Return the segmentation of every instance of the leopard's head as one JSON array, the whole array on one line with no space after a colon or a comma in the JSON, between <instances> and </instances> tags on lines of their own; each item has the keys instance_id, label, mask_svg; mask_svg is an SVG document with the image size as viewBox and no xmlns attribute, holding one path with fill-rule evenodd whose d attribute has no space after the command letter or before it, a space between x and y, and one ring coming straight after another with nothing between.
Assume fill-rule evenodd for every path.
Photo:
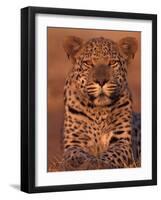
<instances>
[{"instance_id":1,"label":"leopard's head","mask_svg":"<svg viewBox=\"0 0 161 200\"><path fill-rule=\"evenodd\" d=\"M73 36L69 36L64 42L64 48L68 57L72 61L74 73L77 75L76 82L77 87L81 94L85 96L88 100L96 106L105 106L110 104L120 96L127 86L127 67L131 59L134 58L135 52L136 54L138 44L136 39L132 37L127 37L122 39L118 42L115 42L109 39L101 37L92 39L84 43L80 38Z\"/></svg>"}]
</instances>

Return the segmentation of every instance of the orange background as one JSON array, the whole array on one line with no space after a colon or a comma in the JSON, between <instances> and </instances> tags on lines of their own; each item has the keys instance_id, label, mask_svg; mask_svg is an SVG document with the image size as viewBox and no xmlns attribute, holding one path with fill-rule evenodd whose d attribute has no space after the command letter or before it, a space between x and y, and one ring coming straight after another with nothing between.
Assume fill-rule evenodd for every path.
<instances>
[{"instance_id":1,"label":"orange background","mask_svg":"<svg viewBox=\"0 0 161 200\"><path fill-rule=\"evenodd\" d=\"M141 70L141 65L140 67L141 59L140 45L141 43L141 32L117 31L95 30L80 29L60 28L48 28L48 62L48 146L48 167L50 164L50 162L54 156L62 155L63 133L62 129L63 125L63 115L64 111L63 96L63 88L65 83L65 79L68 73L72 66L71 62L68 60L63 48L63 44L62 42L66 36L71 36L71 35L75 36L80 37L86 41L94 37L98 37L102 36L113 40L117 42L124 37L131 36L136 38L138 42L138 50L132 62L129 66L128 73L128 78L129 86L131 90L133 98L133 107L134 111L140 112L141 92L141 74L140 76Z\"/></svg>"}]
</instances>

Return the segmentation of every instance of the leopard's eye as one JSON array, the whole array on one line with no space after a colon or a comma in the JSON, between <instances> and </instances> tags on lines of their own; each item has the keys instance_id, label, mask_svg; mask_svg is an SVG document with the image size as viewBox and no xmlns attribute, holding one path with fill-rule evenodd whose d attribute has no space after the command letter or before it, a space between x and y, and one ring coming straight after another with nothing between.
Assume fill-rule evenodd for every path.
<instances>
[{"instance_id":1,"label":"leopard's eye","mask_svg":"<svg viewBox=\"0 0 161 200\"><path fill-rule=\"evenodd\" d=\"M117 65L119 61L117 60L110 60L109 64L112 66L116 66Z\"/></svg>"},{"instance_id":2,"label":"leopard's eye","mask_svg":"<svg viewBox=\"0 0 161 200\"><path fill-rule=\"evenodd\" d=\"M92 66L91 65L93 66L93 64L91 60L90 60L83 61L84 64L90 66L88 65Z\"/></svg>"}]
</instances>

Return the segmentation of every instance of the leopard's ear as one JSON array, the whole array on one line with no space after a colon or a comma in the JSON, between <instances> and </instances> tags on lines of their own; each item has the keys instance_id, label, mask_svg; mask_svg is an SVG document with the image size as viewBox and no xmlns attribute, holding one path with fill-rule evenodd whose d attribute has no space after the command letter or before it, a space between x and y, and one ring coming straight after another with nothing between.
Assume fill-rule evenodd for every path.
<instances>
[{"instance_id":1,"label":"leopard's ear","mask_svg":"<svg viewBox=\"0 0 161 200\"><path fill-rule=\"evenodd\" d=\"M81 38L73 36L69 36L65 38L63 44L63 46L68 58L71 59L74 64L75 62L75 56L77 52L81 49L83 42L83 40Z\"/></svg>"},{"instance_id":2,"label":"leopard's ear","mask_svg":"<svg viewBox=\"0 0 161 200\"><path fill-rule=\"evenodd\" d=\"M118 46L119 44L120 53L124 56L128 63L132 60L130 59L133 59L138 48L138 43L136 38L132 37L126 37L124 38L123 38L119 41Z\"/></svg>"}]
</instances>

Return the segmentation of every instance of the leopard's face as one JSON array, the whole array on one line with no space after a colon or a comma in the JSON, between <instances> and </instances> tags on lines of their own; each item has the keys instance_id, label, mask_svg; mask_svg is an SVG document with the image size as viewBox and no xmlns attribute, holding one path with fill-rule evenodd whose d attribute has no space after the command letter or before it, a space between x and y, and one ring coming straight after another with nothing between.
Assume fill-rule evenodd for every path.
<instances>
[{"instance_id":1,"label":"leopard's face","mask_svg":"<svg viewBox=\"0 0 161 200\"><path fill-rule=\"evenodd\" d=\"M78 85L79 89L82 94L87 96L92 103L96 106L105 106L112 103L112 101L116 99L125 87L126 82L127 70L127 65L124 57L120 55L119 49L116 43L108 39L101 38L97 38L89 41L85 44L79 53L76 57L76 63L78 63L80 75L80 78L78 78Z\"/></svg>"},{"instance_id":2,"label":"leopard's face","mask_svg":"<svg viewBox=\"0 0 161 200\"><path fill-rule=\"evenodd\" d=\"M126 55L125 48L129 48L128 54L131 50L130 56L135 53L137 47L136 47L135 43L134 38L128 38L128 42L134 43L133 48L128 46L127 39L126 41L122 40L119 44L111 40L102 37L96 38L90 40L83 45L80 39L73 37L73 44L74 46L79 43L80 46L73 48L73 46L68 44L66 48L67 54L71 57L74 64L75 81L76 86L80 93L87 99L95 106L106 106L110 104L117 99L126 87L127 85L127 66L129 59L129 55Z\"/></svg>"}]
</instances>

